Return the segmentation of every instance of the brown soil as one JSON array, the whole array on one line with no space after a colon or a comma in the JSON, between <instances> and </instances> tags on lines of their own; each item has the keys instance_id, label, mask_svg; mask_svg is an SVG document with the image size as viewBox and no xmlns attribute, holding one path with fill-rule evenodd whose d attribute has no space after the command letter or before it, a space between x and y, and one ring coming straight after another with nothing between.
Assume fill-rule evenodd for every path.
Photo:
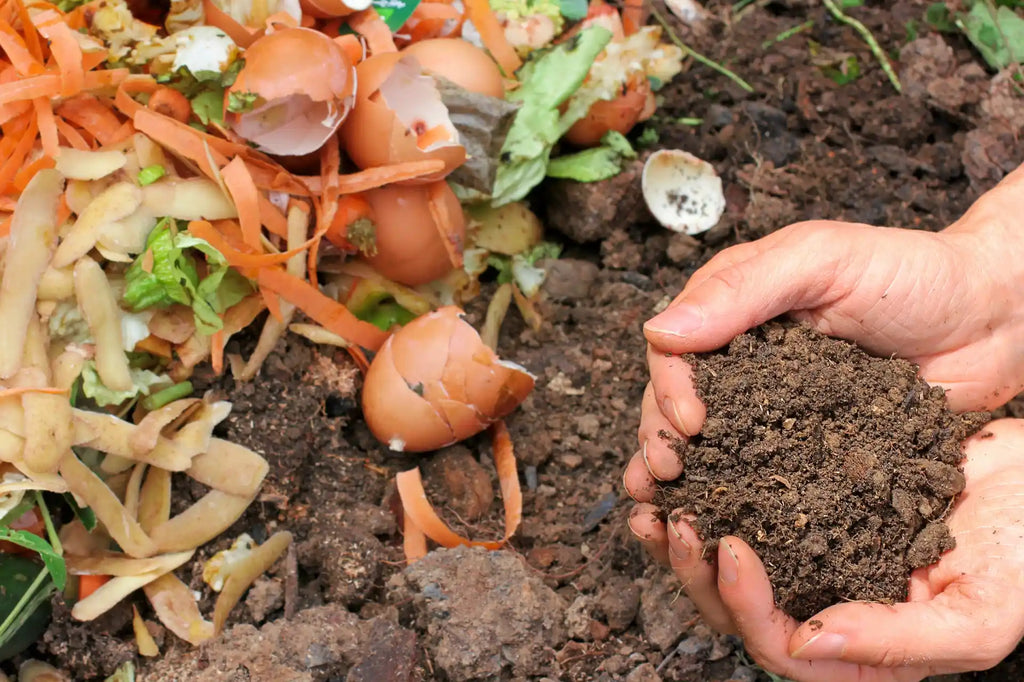
<instances>
[{"instance_id":1,"label":"brown soil","mask_svg":"<svg viewBox=\"0 0 1024 682\"><path fill-rule=\"evenodd\" d=\"M963 487L961 441L989 421L987 412L957 416L948 410L942 388L929 386L917 376L916 367L903 360L874 358L855 346L792 323L772 322L737 337L727 348L715 353L684 356L693 368L698 392L708 411L703 431L688 443L677 439L673 446L686 465L680 480L663 485L659 495L666 514L677 508L696 516L695 527L707 541L709 559L722 535L737 535L757 551L767 568L778 606L802 622L832 604L850 600L905 601L910 571L931 564L955 544L942 519Z\"/></svg>"},{"instance_id":2,"label":"brown soil","mask_svg":"<svg viewBox=\"0 0 1024 682\"><path fill-rule=\"evenodd\" d=\"M397 456L375 441L359 418L358 378L346 358L292 339L280 345L261 376L248 386L209 378L236 406L219 434L255 447L272 465L263 493L243 519L178 573L203 595L204 614L213 602L201 579L203 561L245 531L255 538L283 528L296 534L294 558L277 566L233 613L225 636L197 650L161 634L161 658L139 661L144 682L363 680L555 679L568 681L764 681L770 679L747 662L737 639L711 634L669 573L652 564L629 535L624 521L632 503L621 489L622 470L635 451L640 402L646 377L641 325L680 290L691 273L719 250L803 219L828 218L937 230L959 217L978 195L1024 158L1024 110L1006 78L986 72L980 57L960 35L932 33L922 21L929 0L875 1L850 10L896 59L905 92L897 95L855 31L832 20L817 0L756 1L742 18L725 21L732 0L707 0L714 16L705 31L672 24L683 41L746 78L756 91L748 95L719 74L696 63L659 93L660 111L646 126L658 133L657 147L681 147L712 163L722 177L729 206L718 227L696 238L669 235L642 211L636 172L592 187L553 182L533 202L565 252L548 275L541 331L531 332L513 312L502 332L499 351L538 376L537 389L508 421L519 461L524 494L524 522L506 552L433 551L419 566L403 569L390 480L399 471L446 455ZM92 624L57 620L33 654L62 667L77 681L102 680L117 662L133 657L129 607ZM471 439L449 458L473 470L455 478L443 463L425 474L432 501L455 528L479 538L501 536L500 494L488 503L477 487L483 475L498 490L485 439ZM812 63L807 40L856 57L863 75L840 87ZM1023 651L988 673L948 676L942 682L1024 680ZM809 19L815 27L766 48L761 44ZM469 310L478 325L493 286ZM145 619L154 619L144 599L134 599ZM176 494L184 501L199 492L182 485ZM680 117L700 117L698 127L677 122ZM1024 417L1024 400L1006 411ZM249 352L251 337L232 349Z\"/></svg>"}]
</instances>

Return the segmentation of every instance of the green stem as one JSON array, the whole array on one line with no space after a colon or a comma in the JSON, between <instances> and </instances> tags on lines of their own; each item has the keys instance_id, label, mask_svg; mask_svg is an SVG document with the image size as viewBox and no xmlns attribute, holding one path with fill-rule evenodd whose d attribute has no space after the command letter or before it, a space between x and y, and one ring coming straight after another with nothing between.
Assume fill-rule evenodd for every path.
<instances>
[{"instance_id":1,"label":"green stem","mask_svg":"<svg viewBox=\"0 0 1024 682\"><path fill-rule=\"evenodd\" d=\"M149 411L153 411L162 407L176 400L184 398L192 394L193 390L193 384L189 381L184 381L159 391L147 397L142 400L142 407Z\"/></svg>"},{"instance_id":2,"label":"green stem","mask_svg":"<svg viewBox=\"0 0 1024 682\"><path fill-rule=\"evenodd\" d=\"M843 13L833 0L822 0L826 7L836 20L852 27L863 39L872 53L879 62L883 70L898 93L902 93L902 87L899 79L890 61L868 28L858 20Z\"/></svg>"},{"instance_id":3,"label":"green stem","mask_svg":"<svg viewBox=\"0 0 1024 682\"><path fill-rule=\"evenodd\" d=\"M672 29L662 14L656 8L651 6L652 14L665 30L671 41L685 53L696 61L710 68L727 77L748 93L754 93L754 88L742 78L724 66L697 52L682 41Z\"/></svg>"},{"instance_id":4,"label":"green stem","mask_svg":"<svg viewBox=\"0 0 1024 682\"><path fill-rule=\"evenodd\" d=\"M811 28L814 24L813 20L809 20L803 23L786 30L780 33L774 37L763 42L761 46L763 50L768 48L776 44L784 41L795 35Z\"/></svg>"},{"instance_id":5,"label":"green stem","mask_svg":"<svg viewBox=\"0 0 1024 682\"><path fill-rule=\"evenodd\" d=\"M33 595L49 574L45 566L40 572L12 610L0 625L0 637L2 637L7 630L17 619L27 603L31 600Z\"/></svg>"},{"instance_id":6,"label":"green stem","mask_svg":"<svg viewBox=\"0 0 1024 682\"><path fill-rule=\"evenodd\" d=\"M43 498L41 491L35 490L34 492L36 500L44 520L51 546L58 555L62 556L63 552L61 542L53 524L51 516Z\"/></svg>"}]
</instances>

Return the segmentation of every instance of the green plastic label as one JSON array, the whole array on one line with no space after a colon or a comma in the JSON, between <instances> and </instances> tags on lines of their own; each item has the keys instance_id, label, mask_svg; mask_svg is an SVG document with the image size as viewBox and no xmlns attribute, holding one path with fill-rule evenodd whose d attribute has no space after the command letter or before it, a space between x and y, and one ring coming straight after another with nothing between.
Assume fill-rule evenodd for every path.
<instances>
[{"instance_id":1,"label":"green plastic label","mask_svg":"<svg viewBox=\"0 0 1024 682\"><path fill-rule=\"evenodd\" d=\"M397 31L406 22L420 2L420 0L373 0L373 5L376 10L381 16L392 32Z\"/></svg>"}]
</instances>

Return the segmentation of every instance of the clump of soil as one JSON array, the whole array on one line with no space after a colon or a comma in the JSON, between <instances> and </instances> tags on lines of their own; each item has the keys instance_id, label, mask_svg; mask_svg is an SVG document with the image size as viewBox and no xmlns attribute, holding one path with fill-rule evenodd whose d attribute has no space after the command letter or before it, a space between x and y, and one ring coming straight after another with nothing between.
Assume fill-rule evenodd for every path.
<instances>
[{"instance_id":1,"label":"clump of soil","mask_svg":"<svg viewBox=\"0 0 1024 682\"><path fill-rule=\"evenodd\" d=\"M661 489L661 505L666 511L682 507L696 514L695 527L713 550L722 535L740 536L761 556L774 587L778 606L802 621L832 604L847 600L902 601L906 599L908 575L913 569L933 563L955 544L943 520L965 481L959 466L962 440L979 429L989 419L987 414L956 415L947 408L943 388L931 387L917 376L916 366L903 360L874 358L854 345L789 322L772 321L736 338L725 350L684 357L693 368L698 393L708 410L703 433L674 447L685 460L684 476Z\"/></svg>"}]
</instances>

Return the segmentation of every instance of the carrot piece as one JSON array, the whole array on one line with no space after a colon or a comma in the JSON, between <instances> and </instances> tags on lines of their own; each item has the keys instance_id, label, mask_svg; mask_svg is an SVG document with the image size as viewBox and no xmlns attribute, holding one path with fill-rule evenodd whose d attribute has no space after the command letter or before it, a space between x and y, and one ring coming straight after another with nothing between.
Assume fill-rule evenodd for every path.
<instances>
[{"instance_id":1,"label":"carrot piece","mask_svg":"<svg viewBox=\"0 0 1024 682\"><path fill-rule=\"evenodd\" d=\"M324 236L331 242L341 248L349 248L353 247L346 237L348 227L357 220L364 218L372 220L372 209L364 197L359 194L351 194L340 197L334 219Z\"/></svg>"},{"instance_id":2,"label":"carrot piece","mask_svg":"<svg viewBox=\"0 0 1024 682\"><path fill-rule=\"evenodd\" d=\"M27 10L27 3L21 1L9 3L15 7L18 19L21 26L21 34L29 51L38 61L42 62L43 56L42 42L29 14Z\"/></svg>"},{"instance_id":3,"label":"carrot piece","mask_svg":"<svg viewBox=\"0 0 1024 682\"><path fill-rule=\"evenodd\" d=\"M28 393L38 393L56 395L66 395L69 390L55 387L23 386L13 387L0 390L0 399L2 399L19 396Z\"/></svg>"},{"instance_id":4,"label":"carrot piece","mask_svg":"<svg viewBox=\"0 0 1024 682\"><path fill-rule=\"evenodd\" d=\"M36 75L44 71L43 65L30 51L25 41L6 20L0 20L0 47L5 53L9 61L17 72L23 76Z\"/></svg>"},{"instance_id":5,"label":"carrot piece","mask_svg":"<svg viewBox=\"0 0 1024 682\"><path fill-rule=\"evenodd\" d=\"M120 68L122 69L109 69L86 72L84 78L84 89L90 91L118 85L131 74L128 69Z\"/></svg>"},{"instance_id":6,"label":"carrot piece","mask_svg":"<svg viewBox=\"0 0 1024 682\"><path fill-rule=\"evenodd\" d=\"M365 375L369 367L369 362L363 350L359 346L351 345L345 349L353 360L363 375Z\"/></svg>"},{"instance_id":7,"label":"carrot piece","mask_svg":"<svg viewBox=\"0 0 1024 682\"><path fill-rule=\"evenodd\" d=\"M423 40L441 37L451 22L455 21L455 26L448 30L447 35L458 35L465 20L464 16L458 9L451 5L443 2L423 2L417 6L403 28L403 32L410 33L410 42L414 43Z\"/></svg>"},{"instance_id":8,"label":"carrot piece","mask_svg":"<svg viewBox=\"0 0 1024 682\"><path fill-rule=\"evenodd\" d=\"M52 168L56 165L54 156L42 155L32 162L22 167L15 175L13 179L13 186L19 191L23 191L27 184L38 171L43 169Z\"/></svg>"},{"instance_id":9,"label":"carrot piece","mask_svg":"<svg viewBox=\"0 0 1024 682\"><path fill-rule=\"evenodd\" d=\"M270 314L279 322L283 324L284 319L280 304L280 297L275 294L265 287L259 286L260 293L265 303Z\"/></svg>"},{"instance_id":10,"label":"carrot piece","mask_svg":"<svg viewBox=\"0 0 1024 682\"><path fill-rule=\"evenodd\" d=\"M328 297L306 281L289 275L282 268L263 268L259 274L259 282L268 289L278 294L286 301L293 304L320 325L353 343L358 344L371 350L377 350L387 337L388 333L371 324L358 319L342 304Z\"/></svg>"},{"instance_id":11,"label":"carrot piece","mask_svg":"<svg viewBox=\"0 0 1024 682\"><path fill-rule=\"evenodd\" d=\"M57 115L66 121L79 127L91 134L102 145L110 144L117 138L122 122L107 103L90 94L82 94L64 101L56 109Z\"/></svg>"},{"instance_id":12,"label":"carrot piece","mask_svg":"<svg viewBox=\"0 0 1024 682\"><path fill-rule=\"evenodd\" d=\"M340 176L338 190L341 195L359 193L393 183L400 182L436 173L444 168L444 162L439 159L429 159L425 160L405 162L391 165L365 169L354 173Z\"/></svg>"},{"instance_id":13,"label":"carrot piece","mask_svg":"<svg viewBox=\"0 0 1024 682\"><path fill-rule=\"evenodd\" d=\"M49 48L60 70L61 90L60 94L66 98L82 92L85 86L85 72L82 65L82 49L71 28L66 25L57 11L48 9L31 17L39 32L49 41Z\"/></svg>"},{"instance_id":14,"label":"carrot piece","mask_svg":"<svg viewBox=\"0 0 1024 682\"><path fill-rule=\"evenodd\" d=\"M269 232L283 238L287 238L287 221L285 216L281 212L269 199L265 194L261 193L258 195L261 220Z\"/></svg>"},{"instance_id":15,"label":"carrot piece","mask_svg":"<svg viewBox=\"0 0 1024 682\"><path fill-rule=\"evenodd\" d=\"M214 333L211 340L211 364L217 376L223 374L224 364L225 334L222 329Z\"/></svg>"},{"instance_id":16,"label":"carrot piece","mask_svg":"<svg viewBox=\"0 0 1024 682\"><path fill-rule=\"evenodd\" d=\"M105 50L94 50L87 52L83 52L82 59L82 66L85 71L90 71L102 64L107 60L109 53ZM72 26L71 28L76 28Z\"/></svg>"},{"instance_id":17,"label":"carrot piece","mask_svg":"<svg viewBox=\"0 0 1024 682\"><path fill-rule=\"evenodd\" d=\"M347 23L353 30L365 38L370 55L397 51L392 32L375 8L371 7L354 13L347 17Z\"/></svg>"},{"instance_id":18,"label":"carrot piece","mask_svg":"<svg viewBox=\"0 0 1024 682\"><path fill-rule=\"evenodd\" d=\"M91 148L89 143L85 139L71 124L62 118L57 118L56 123L58 131L64 138L67 144L75 149L84 150L88 150Z\"/></svg>"},{"instance_id":19,"label":"carrot piece","mask_svg":"<svg viewBox=\"0 0 1024 682\"><path fill-rule=\"evenodd\" d=\"M133 75L122 81L119 85L114 98L115 105L122 113L130 118L134 118L135 113L145 107L134 99L133 95L147 94L151 95L159 86L151 76Z\"/></svg>"},{"instance_id":20,"label":"carrot piece","mask_svg":"<svg viewBox=\"0 0 1024 682\"><path fill-rule=\"evenodd\" d=\"M506 37L503 29L491 9L488 0L465 0L467 18L479 32L482 42L503 71L506 77L513 78L515 72L523 63Z\"/></svg>"},{"instance_id":21,"label":"carrot piece","mask_svg":"<svg viewBox=\"0 0 1024 682\"><path fill-rule=\"evenodd\" d=\"M410 519L408 515L403 515L403 549L407 563L412 563L424 557L428 552L427 540L426 536L420 528Z\"/></svg>"},{"instance_id":22,"label":"carrot piece","mask_svg":"<svg viewBox=\"0 0 1024 682\"><path fill-rule=\"evenodd\" d=\"M38 98L33 100L33 104L37 119L40 138L44 154L52 158L56 157L59 148L58 131L51 102L45 98Z\"/></svg>"},{"instance_id":23,"label":"carrot piece","mask_svg":"<svg viewBox=\"0 0 1024 682\"><path fill-rule=\"evenodd\" d=\"M447 209L447 202L442 193L446 189L446 185L436 182L429 191L428 202L428 209L434 222L451 263L454 268L461 268L463 264L463 256L462 252L463 244L462 236L454 229L457 224L461 224L461 220L450 214Z\"/></svg>"},{"instance_id":24,"label":"carrot piece","mask_svg":"<svg viewBox=\"0 0 1024 682\"><path fill-rule=\"evenodd\" d=\"M141 352L147 352L153 355L168 358L172 358L173 354L173 349L170 343L164 339L150 335L136 343L134 350Z\"/></svg>"},{"instance_id":25,"label":"carrot piece","mask_svg":"<svg viewBox=\"0 0 1024 682\"><path fill-rule=\"evenodd\" d=\"M169 151L194 163L204 175L212 179L216 179L216 172L210 164L211 159L218 167L223 167L227 162L227 158L214 149L208 149L204 144L205 137L198 131L180 122L148 109L141 108L134 113L133 120L136 129L145 134Z\"/></svg>"},{"instance_id":26,"label":"carrot piece","mask_svg":"<svg viewBox=\"0 0 1024 682\"><path fill-rule=\"evenodd\" d=\"M634 34L646 23L648 10L646 0L625 0L621 13L624 34L627 36Z\"/></svg>"},{"instance_id":27,"label":"carrot piece","mask_svg":"<svg viewBox=\"0 0 1024 682\"><path fill-rule=\"evenodd\" d=\"M349 34L337 36L334 40L342 49L353 65L360 63L364 58L365 53L363 45L355 35ZM325 27L324 32L328 32Z\"/></svg>"},{"instance_id":28,"label":"carrot piece","mask_svg":"<svg viewBox=\"0 0 1024 682\"><path fill-rule=\"evenodd\" d=\"M505 514L505 531L502 539L495 541L472 541L454 532L438 515L426 497L419 467L398 473L395 478L396 486L402 503L404 515L429 538L450 549L459 545L479 546L491 549L500 549L516 531L522 519L522 495L519 483L513 446L504 421L500 420L491 426L493 458L498 472Z\"/></svg>"},{"instance_id":29,"label":"carrot piece","mask_svg":"<svg viewBox=\"0 0 1024 682\"><path fill-rule=\"evenodd\" d=\"M300 254L307 249L322 235L316 234L299 247L278 253L254 253L250 251L244 251L232 245L223 233L214 228L210 222L198 220L189 222L188 231L195 236L207 241L223 254L229 265L238 269L268 268L284 263L292 257Z\"/></svg>"},{"instance_id":30,"label":"carrot piece","mask_svg":"<svg viewBox=\"0 0 1024 682\"><path fill-rule=\"evenodd\" d=\"M261 223L259 198L259 193L245 164L241 157L236 157L220 169L221 176L237 209L244 242L248 246L254 249L260 249Z\"/></svg>"},{"instance_id":31,"label":"carrot piece","mask_svg":"<svg viewBox=\"0 0 1024 682\"><path fill-rule=\"evenodd\" d=\"M60 95L61 84L60 77L55 74L41 74L0 85L0 104L33 99L40 97L56 97Z\"/></svg>"},{"instance_id":32,"label":"carrot piece","mask_svg":"<svg viewBox=\"0 0 1024 682\"><path fill-rule=\"evenodd\" d=\"M78 599L80 601L91 595L110 580L112 576L106 575L99 575L85 574L79 576Z\"/></svg>"},{"instance_id":33,"label":"carrot piece","mask_svg":"<svg viewBox=\"0 0 1024 682\"><path fill-rule=\"evenodd\" d=\"M147 104L148 108L182 123L187 123L191 115L191 105L189 101L181 92L166 86L159 86L151 95Z\"/></svg>"},{"instance_id":34,"label":"carrot piece","mask_svg":"<svg viewBox=\"0 0 1024 682\"><path fill-rule=\"evenodd\" d=\"M36 139L38 131L38 124L33 116L27 129L18 140L10 155L0 168L0 191L6 193L17 171L23 164Z\"/></svg>"}]
</instances>

